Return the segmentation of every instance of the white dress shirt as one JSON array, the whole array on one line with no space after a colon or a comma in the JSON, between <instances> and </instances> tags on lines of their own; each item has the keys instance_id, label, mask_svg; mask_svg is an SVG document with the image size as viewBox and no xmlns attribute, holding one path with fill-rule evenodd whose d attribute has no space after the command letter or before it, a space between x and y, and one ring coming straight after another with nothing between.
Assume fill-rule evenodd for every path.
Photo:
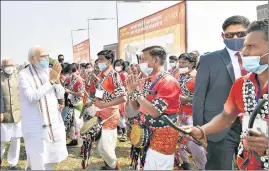
<instances>
[{"instance_id":1,"label":"white dress shirt","mask_svg":"<svg viewBox=\"0 0 269 171\"><path fill-rule=\"evenodd\" d=\"M237 51L234 51L226 47L227 50L231 58L231 61L233 66L235 77L235 79L237 79L242 76L241 73L240 65L239 64L238 60L238 56L236 56Z\"/></svg>"}]
</instances>

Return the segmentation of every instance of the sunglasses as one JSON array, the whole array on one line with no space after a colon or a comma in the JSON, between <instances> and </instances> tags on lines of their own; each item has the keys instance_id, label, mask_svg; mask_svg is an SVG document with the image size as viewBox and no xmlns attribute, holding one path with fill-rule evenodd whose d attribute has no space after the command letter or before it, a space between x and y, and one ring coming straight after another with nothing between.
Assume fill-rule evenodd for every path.
<instances>
[{"instance_id":1,"label":"sunglasses","mask_svg":"<svg viewBox=\"0 0 269 171\"><path fill-rule=\"evenodd\" d=\"M224 37L230 39L234 38L235 34L238 38L242 38L246 36L248 34L244 31L240 31L242 32L230 32L224 33Z\"/></svg>"}]
</instances>

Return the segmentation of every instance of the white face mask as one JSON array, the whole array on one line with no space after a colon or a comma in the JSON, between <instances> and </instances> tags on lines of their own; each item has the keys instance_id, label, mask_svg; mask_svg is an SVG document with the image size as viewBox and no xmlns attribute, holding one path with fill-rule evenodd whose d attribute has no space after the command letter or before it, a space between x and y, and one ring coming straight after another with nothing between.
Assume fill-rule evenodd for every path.
<instances>
[{"instance_id":1,"label":"white face mask","mask_svg":"<svg viewBox=\"0 0 269 171\"><path fill-rule=\"evenodd\" d=\"M173 63L169 63L169 64L171 68L176 67L176 63L174 61Z\"/></svg>"},{"instance_id":2,"label":"white face mask","mask_svg":"<svg viewBox=\"0 0 269 171\"><path fill-rule=\"evenodd\" d=\"M120 66L115 66L115 70L118 72L122 71L122 67Z\"/></svg>"},{"instance_id":3,"label":"white face mask","mask_svg":"<svg viewBox=\"0 0 269 171\"><path fill-rule=\"evenodd\" d=\"M9 75L11 75L13 73L14 69L13 67L9 66L10 67L5 67L4 70L5 73Z\"/></svg>"},{"instance_id":4,"label":"white face mask","mask_svg":"<svg viewBox=\"0 0 269 171\"><path fill-rule=\"evenodd\" d=\"M185 73L189 71L188 67L184 67L186 68L179 68L179 72L181 73Z\"/></svg>"}]
</instances>

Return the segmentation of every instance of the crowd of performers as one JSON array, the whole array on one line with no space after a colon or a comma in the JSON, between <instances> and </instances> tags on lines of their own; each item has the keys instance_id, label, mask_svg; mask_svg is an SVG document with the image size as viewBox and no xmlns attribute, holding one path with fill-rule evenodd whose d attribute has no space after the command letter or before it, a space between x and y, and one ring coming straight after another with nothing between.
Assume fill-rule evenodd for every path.
<instances>
[{"instance_id":1,"label":"crowd of performers","mask_svg":"<svg viewBox=\"0 0 269 171\"><path fill-rule=\"evenodd\" d=\"M131 156L132 160L131 165L134 169L141 169L150 170L154 168L164 169L173 168L174 158L177 167L181 166L185 169L191 169L188 152L195 151L192 155L195 162L200 169L204 169L206 161L205 151L203 147L198 145L192 141L185 140L182 136L179 140L179 132L164 122L160 114L165 114L173 123L183 126L192 124L192 106L191 101L194 91L194 81L196 73L196 64L199 55L197 51L190 53L183 53L179 57L173 56L169 57L170 70L165 72L164 67L166 57L166 53L163 47L159 46L152 46L144 49L139 57L139 64L132 64L126 67L126 62L121 59L114 60L113 52L109 50L104 50L98 53L98 58L95 62L95 66L85 65L81 68L75 64L70 64L65 67L63 65L62 82L66 90L66 106L62 112L63 119L65 123L67 135L72 139L67 146L75 146L82 143L81 154L83 157L82 165L85 169L89 164L90 153L93 143L97 141L96 146L100 155L105 160L105 165L102 169L120 169L115 152L118 134L120 134L120 141L131 140L132 145L131 152ZM157 155L161 157L157 160L163 160L163 156L169 160L157 167L154 159ZM154 114L152 116L146 113L149 112ZM102 121L102 129L99 128ZM176 151L176 159L174 156Z\"/></svg>"},{"instance_id":2,"label":"crowd of performers","mask_svg":"<svg viewBox=\"0 0 269 171\"><path fill-rule=\"evenodd\" d=\"M212 90L207 96L213 96L213 86L218 86L212 75L219 76L223 73L211 73L219 70L218 62L227 62L225 58L216 57L221 51L217 51L200 56L199 52L195 51L178 56L169 56L170 70L166 71L164 66L168 57L165 49L159 45L147 47L140 52L138 63L129 65L121 59L116 59L111 50L102 50L97 54L98 58L94 64L72 64L64 63L64 58L61 54L56 62L49 71L48 56L42 48L32 48L28 54L30 65L19 73L20 107L21 105L23 135L27 154L27 161L33 170L52 169L55 163L63 161L68 155L66 147L81 145L82 168L89 168L92 149L96 147L99 154L105 162L101 170L121 170L120 164L115 153L118 135L121 141L130 141L132 145L130 151L131 161L130 165L132 170L192 170L192 161L197 169L202 170L210 168L210 164L214 165L212 158L220 156L223 154L214 154L212 142L206 140L212 135L227 129L240 117L242 128L241 142L238 149L237 162L239 169L255 170L268 169L268 127L266 122L268 118L268 21L255 21L246 25L235 21L241 21L242 17L234 16L227 20L223 35L226 48L222 51L228 54L232 52L234 56L240 51L238 66L234 71L240 73L229 91L228 97L220 114L214 113L209 121L203 124L195 124L193 109L197 106L202 106L209 102L200 102L197 94ZM225 65L225 74L230 75L231 62ZM237 30L242 24L245 31L227 31L232 28ZM232 165L233 157L225 159ZM219 101L221 97L215 97L213 101ZM61 110L61 117L55 114ZM5 101L5 106L9 109L8 102ZM71 141L67 145L65 138ZM215 93L225 90L218 89ZM206 83L206 89L202 89ZM226 161L216 161L222 163Z\"/></svg>"},{"instance_id":3,"label":"crowd of performers","mask_svg":"<svg viewBox=\"0 0 269 171\"><path fill-rule=\"evenodd\" d=\"M132 169L157 170L165 170L180 169L191 170L193 161L196 168L202 170L206 169L207 158L206 141L207 136L221 131L228 127L237 119L239 113L241 117L247 113L251 114L260 99L267 99L267 78L264 82L263 74L267 71L266 57L268 51L258 52L250 51L250 47L254 46L253 34L255 36L258 24L254 22L242 37L246 36L244 48L241 42L241 58L243 62L239 63L241 76L234 84L224 106L224 111L202 127L193 126L192 107L196 79L199 54L195 51L181 54L179 57L169 56L170 71L165 71L164 66L167 56L165 49L160 46L152 46L142 49L138 64L133 64L129 66L121 59L114 60L113 51L105 50L100 52L93 68L84 79L79 77L76 72L77 68L73 67L66 71L73 76L66 79L64 87L68 88L67 93L71 94L71 108L75 108L75 115L73 124L68 124L68 131L73 126L76 133L81 135L83 143L82 149L83 163L84 168L88 167L87 159L90 155L88 151L92 146L84 142L97 141L96 145L100 156L105 160L105 165L101 170L120 169L120 165L115 154L117 139L117 130L122 133L121 140L126 140L126 131L131 142L131 165ZM240 143L237 162L240 169L262 169L268 167L267 146L258 150L263 150L258 160L255 151L249 151L253 142L248 142L249 148L245 148ZM254 77L261 77L259 81L265 89L259 92L257 100L250 93L254 93L257 88L254 82ZM258 108L258 119L266 119L268 111L266 106L267 102ZM250 130L251 134L245 134L244 138L253 141L252 135L259 136L257 132ZM238 50L226 40L226 46L234 51ZM268 134L262 125L259 129L264 132L263 139ZM206 59L211 53L201 56L201 60ZM254 60L251 56L260 56ZM231 157L229 161L232 165L233 158ZM268 27L266 21L261 23ZM258 59L265 63L257 63ZM100 121L96 122L96 116ZM83 118L81 122L79 115ZM242 129L247 132L246 128Z\"/></svg>"}]
</instances>

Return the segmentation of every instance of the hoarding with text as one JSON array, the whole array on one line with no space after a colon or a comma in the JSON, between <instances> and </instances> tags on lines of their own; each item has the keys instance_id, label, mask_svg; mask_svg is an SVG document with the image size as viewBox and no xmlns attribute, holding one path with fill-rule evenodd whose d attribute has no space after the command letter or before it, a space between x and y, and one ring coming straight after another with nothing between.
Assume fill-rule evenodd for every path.
<instances>
[{"instance_id":1,"label":"hoarding with text","mask_svg":"<svg viewBox=\"0 0 269 171\"><path fill-rule=\"evenodd\" d=\"M120 28L120 58L128 61L132 63L136 63L137 61L136 54L146 47L154 45L160 45L167 49L168 54L178 55L186 51L186 2L184 1L173 6L158 12L134 22Z\"/></svg>"}]
</instances>

